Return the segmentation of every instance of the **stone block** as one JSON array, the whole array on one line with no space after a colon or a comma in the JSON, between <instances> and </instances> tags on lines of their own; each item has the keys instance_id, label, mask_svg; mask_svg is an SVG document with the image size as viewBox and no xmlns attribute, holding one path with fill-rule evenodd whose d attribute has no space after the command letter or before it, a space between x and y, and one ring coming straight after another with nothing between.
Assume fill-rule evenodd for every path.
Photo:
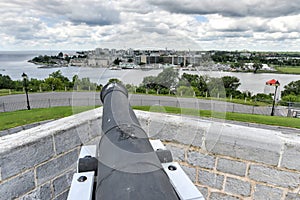
<instances>
[{"instance_id":1,"label":"stone block","mask_svg":"<svg viewBox=\"0 0 300 200\"><path fill-rule=\"evenodd\" d=\"M294 159L296 158L300 158L300 144L298 143L293 143L295 144L289 143L291 144L285 144L284 148L284 152L282 156L281 168L282 167L283 167L300 171L300 159Z\"/></svg>"},{"instance_id":2,"label":"stone block","mask_svg":"<svg viewBox=\"0 0 300 200\"><path fill-rule=\"evenodd\" d=\"M47 183L43 185L38 187L38 188L34 190L28 194L24 196L19 200L47 200L52 198L50 183Z\"/></svg>"},{"instance_id":3,"label":"stone block","mask_svg":"<svg viewBox=\"0 0 300 200\"><path fill-rule=\"evenodd\" d=\"M167 141L173 141L188 145L202 143L203 129L202 124L199 120L194 119L190 118L182 118L177 116L167 115L163 115L155 113L146 113L148 114L137 112L140 120L147 119L146 123L142 123L144 129L148 134L149 137L155 139L159 139ZM198 123L201 123L199 126Z\"/></svg>"},{"instance_id":4,"label":"stone block","mask_svg":"<svg viewBox=\"0 0 300 200\"><path fill-rule=\"evenodd\" d=\"M90 121L89 122L90 132L91 138L99 137L101 135L102 131L102 119L98 119Z\"/></svg>"},{"instance_id":5,"label":"stone block","mask_svg":"<svg viewBox=\"0 0 300 200\"><path fill-rule=\"evenodd\" d=\"M54 196L55 196L61 193L65 190L71 186L72 179L75 172L75 170L71 170L71 171L66 172L64 175L60 176L53 180L52 185L53 183Z\"/></svg>"},{"instance_id":6,"label":"stone block","mask_svg":"<svg viewBox=\"0 0 300 200\"><path fill-rule=\"evenodd\" d=\"M296 194L298 193L291 193L289 192L286 196L285 200L300 200L300 193Z\"/></svg>"},{"instance_id":7,"label":"stone block","mask_svg":"<svg viewBox=\"0 0 300 200\"><path fill-rule=\"evenodd\" d=\"M4 179L15 175L21 172L45 161L52 157L55 153L54 154L53 141L52 136L49 136L28 144L24 144L23 146L19 146L12 149L10 151L4 152L0 154L1 178Z\"/></svg>"},{"instance_id":8,"label":"stone block","mask_svg":"<svg viewBox=\"0 0 300 200\"><path fill-rule=\"evenodd\" d=\"M11 179L5 182L0 183L0 199L6 200L10 199L14 199L21 196L25 194L31 190L34 189L35 185L34 178L34 172L32 171L28 171L30 172L27 172Z\"/></svg>"},{"instance_id":9,"label":"stone block","mask_svg":"<svg viewBox=\"0 0 300 200\"><path fill-rule=\"evenodd\" d=\"M23 126L19 126L14 128L8 129L9 134L13 134L21 131L24 130Z\"/></svg>"},{"instance_id":10,"label":"stone block","mask_svg":"<svg viewBox=\"0 0 300 200\"><path fill-rule=\"evenodd\" d=\"M247 165L246 163L233 160L226 159L222 158L220 158L219 160L218 158L217 169L218 171L235 175L240 176L245 176L246 172Z\"/></svg>"},{"instance_id":11,"label":"stone block","mask_svg":"<svg viewBox=\"0 0 300 200\"><path fill-rule=\"evenodd\" d=\"M69 190L66 191L60 194L56 197L52 200L67 200L68 195L69 191Z\"/></svg>"},{"instance_id":12,"label":"stone block","mask_svg":"<svg viewBox=\"0 0 300 200\"><path fill-rule=\"evenodd\" d=\"M0 137L10 134L9 131L10 130L2 130L4 131L0 131Z\"/></svg>"},{"instance_id":13,"label":"stone block","mask_svg":"<svg viewBox=\"0 0 300 200\"><path fill-rule=\"evenodd\" d=\"M256 200L273 200L278 199L278 200L282 198L283 192L283 191L277 188L273 188L268 186L257 184L254 189L253 199Z\"/></svg>"},{"instance_id":14,"label":"stone block","mask_svg":"<svg viewBox=\"0 0 300 200\"><path fill-rule=\"evenodd\" d=\"M224 155L251 161L253 161L276 166L278 165L282 143L283 143L282 138L281 138L275 134L279 134L278 132L261 129L245 127L236 125L228 124L214 123L214 127L211 128L206 135L205 140L205 146L207 150L216 154Z\"/></svg>"},{"instance_id":15,"label":"stone block","mask_svg":"<svg viewBox=\"0 0 300 200\"><path fill-rule=\"evenodd\" d=\"M196 170L197 169L186 166L181 165L182 168L186 174L187 174L191 181L193 181L195 184L196 178Z\"/></svg>"},{"instance_id":16,"label":"stone block","mask_svg":"<svg viewBox=\"0 0 300 200\"><path fill-rule=\"evenodd\" d=\"M189 151L187 155L187 162L195 166L197 166L208 169L213 169L215 165L215 161L216 161L215 157L208 155L203 154L199 152L191 151Z\"/></svg>"},{"instance_id":17,"label":"stone block","mask_svg":"<svg viewBox=\"0 0 300 200\"><path fill-rule=\"evenodd\" d=\"M198 126L199 121L196 120L191 118L186 118L188 119L182 119L178 124L178 129L176 130L176 134L174 138L175 141L180 143L188 145L201 146L202 142L202 138L204 133L204 131L199 124Z\"/></svg>"},{"instance_id":18,"label":"stone block","mask_svg":"<svg viewBox=\"0 0 300 200\"><path fill-rule=\"evenodd\" d=\"M224 177L223 175L215 174L215 173L202 170L199 170L198 173L198 182L202 185L210 187L217 189L222 190L223 186Z\"/></svg>"},{"instance_id":19,"label":"stone block","mask_svg":"<svg viewBox=\"0 0 300 200\"><path fill-rule=\"evenodd\" d=\"M86 144L89 140L91 140L93 136L91 136L91 132L90 127L88 121L85 122L80 124L75 128L76 130L76 132L80 139L82 143L82 144Z\"/></svg>"},{"instance_id":20,"label":"stone block","mask_svg":"<svg viewBox=\"0 0 300 200\"><path fill-rule=\"evenodd\" d=\"M166 145L166 148L171 151L172 156L174 161L185 161L185 150L182 148L177 147L172 145Z\"/></svg>"},{"instance_id":21,"label":"stone block","mask_svg":"<svg viewBox=\"0 0 300 200\"><path fill-rule=\"evenodd\" d=\"M281 170L274 169L269 167L266 167L258 165L251 165L249 171L249 177L253 180L260 182L262 182L277 186L293 189L299 187L300 183L300 174Z\"/></svg>"},{"instance_id":22,"label":"stone block","mask_svg":"<svg viewBox=\"0 0 300 200\"><path fill-rule=\"evenodd\" d=\"M201 192L202 196L206 199L208 198L208 188L199 186L197 186L198 190Z\"/></svg>"},{"instance_id":23,"label":"stone block","mask_svg":"<svg viewBox=\"0 0 300 200\"><path fill-rule=\"evenodd\" d=\"M67 130L63 130L58 133L54 135L54 139L55 143L56 153L59 154L63 153L67 151L83 144L83 142L79 136L76 128L74 126L74 128Z\"/></svg>"},{"instance_id":24,"label":"stone block","mask_svg":"<svg viewBox=\"0 0 300 200\"><path fill-rule=\"evenodd\" d=\"M225 185L225 192L238 195L245 196L245 197L250 196L251 192L251 184L249 182L240 180L238 179L227 177Z\"/></svg>"},{"instance_id":25,"label":"stone block","mask_svg":"<svg viewBox=\"0 0 300 200\"><path fill-rule=\"evenodd\" d=\"M210 196L209 200L240 200L240 198L229 195L222 193L216 192L212 192Z\"/></svg>"},{"instance_id":26,"label":"stone block","mask_svg":"<svg viewBox=\"0 0 300 200\"><path fill-rule=\"evenodd\" d=\"M50 180L59 175L65 173L63 172L69 169L75 169L76 163L79 153L78 149L75 149L75 150L49 161L46 163L40 166L36 169L37 183L40 184L45 183L45 182Z\"/></svg>"}]
</instances>

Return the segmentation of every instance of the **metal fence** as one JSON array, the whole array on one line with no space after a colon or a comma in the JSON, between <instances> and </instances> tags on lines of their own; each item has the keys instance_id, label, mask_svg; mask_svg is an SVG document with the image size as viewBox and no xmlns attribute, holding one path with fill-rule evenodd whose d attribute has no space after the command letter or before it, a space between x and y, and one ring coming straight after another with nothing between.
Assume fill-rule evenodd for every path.
<instances>
[{"instance_id":1,"label":"metal fence","mask_svg":"<svg viewBox=\"0 0 300 200\"><path fill-rule=\"evenodd\" d=\"M131 105L136 106L154 106L152 105L167 106L181 108L188 108L200 110L210 110L216 112L222 112L243 113L265 115L270 115L272 108L271 106L251 106L226 102L219 101L208 101L200 100L196 98L169 98L168 100L160 99L147 99L140 97L136 98L131 98L130 101ZM30 100L30 108L48 108L62 106L98 106L102 105L102 104L99 98L62 98L58 99L53 98L34 100ZM0 112L7 112L19 110L23 110L27 109L27 105L25 101L20 101L18 102L0 102ZM276 106L275 109L275 115L280 116L288 116L288 107Z\"/></svg>"}]
</instances>

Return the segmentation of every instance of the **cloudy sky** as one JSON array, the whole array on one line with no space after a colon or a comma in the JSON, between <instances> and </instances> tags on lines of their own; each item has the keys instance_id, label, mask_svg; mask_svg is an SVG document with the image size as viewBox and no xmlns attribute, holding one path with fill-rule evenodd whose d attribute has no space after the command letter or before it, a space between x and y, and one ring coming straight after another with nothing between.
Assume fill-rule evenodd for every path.
<instances>
[{"instance_id":1,"label":"cloudy sky","mask_svg":"<svg viewBox=\"0 0 300 200\"><path fill-rule=\"evenodd\" d=\"M300 0L289 1L285 0L118 0L34 0L0 0L0 50L86 50L100 47L104 48L165 49L188 49L209 50L213 49L224 50L263 50L274 51L278 50L285 51L300 51Z\"/></svg>"}]
</instances>

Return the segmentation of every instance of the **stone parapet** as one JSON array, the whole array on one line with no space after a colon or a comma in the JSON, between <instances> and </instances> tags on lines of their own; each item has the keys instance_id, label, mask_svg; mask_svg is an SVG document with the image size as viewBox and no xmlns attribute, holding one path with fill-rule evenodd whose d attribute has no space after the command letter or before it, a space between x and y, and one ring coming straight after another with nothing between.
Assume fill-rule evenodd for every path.
<instances>
[{"instance_id":1,"label":"stone parapet","mask_svg":"<svg viewBox=\"0 0 300 200\"><path fill-rule=\"evenodd\" d=\"M181 116L135 111L138 118L150 138L162 140L167 147L172 152L174 160L178 161L191 179L207 199L230 199L279 199L283 200L300 199L300 138L295 134L283 134L279 131L248 127ZM101 133L102 108L96 109L61 119L10 135L0 137L0 199L20 199L24 200L37 199L66 199L72 176L75 171L75 167L80 147L84 144L94 144L98 143Z\"/></svg>"}]
</instances>

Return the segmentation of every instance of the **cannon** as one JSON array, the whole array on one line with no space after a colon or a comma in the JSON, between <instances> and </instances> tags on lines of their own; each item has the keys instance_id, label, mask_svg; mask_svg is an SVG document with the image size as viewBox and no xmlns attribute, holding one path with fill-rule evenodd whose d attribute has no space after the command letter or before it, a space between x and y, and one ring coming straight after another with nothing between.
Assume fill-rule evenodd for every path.
<instances>
[{"instance_id":1,"label":"cannon","mask_svg":"<svg viewBox=\"0 0 300 200\"><path fill-rule=\"evenodd\" d=\"M125 200L133 199L156 200L197 199L203 199L201 194L187 177L178 164L172 164L172 154L164 147L160 141L150 141L146 133L141 126L135 114L130 105L126 88L122 85L117 83L106 84L101 92L100 98L103 103L102 130L102 135L96 152L96 146L90 146L82 149L78 164L78 172L74 175L68 198L69 200L84 199L82 195L86 193L85 199L106 200L124 199ZM87 155L91 150L93 155Z\"/></svg>"}]
</instances>

